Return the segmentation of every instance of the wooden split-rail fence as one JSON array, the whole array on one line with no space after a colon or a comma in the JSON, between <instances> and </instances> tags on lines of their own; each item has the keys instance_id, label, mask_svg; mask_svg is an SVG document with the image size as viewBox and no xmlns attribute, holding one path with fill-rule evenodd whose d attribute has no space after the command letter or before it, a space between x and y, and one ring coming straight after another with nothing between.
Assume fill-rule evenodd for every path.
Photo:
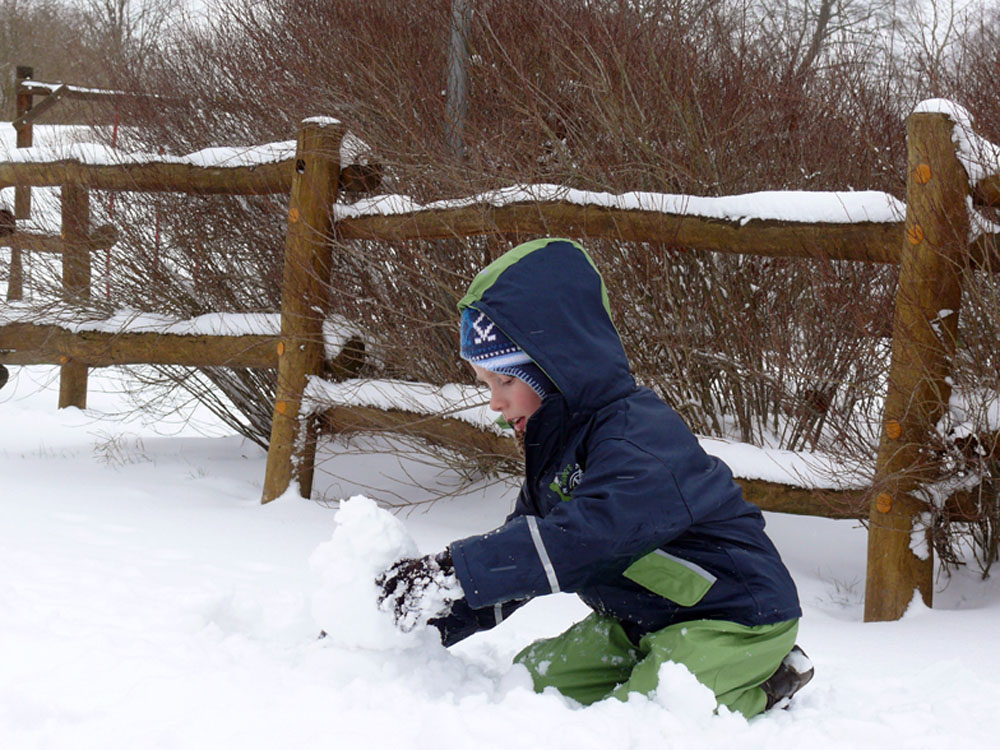
<instances>
[{"instance_id":1,"label":"wooden split-rail fence","mask_svg":"<svg viewBox=\"0 0 1000 750\"><path fill-rule=\"evenodd\" d=\"M810 490L741 479L749 498L765 509L837 517L866 516L870 522L865 620L899 619L918 590L929 606L932 596L933 556L914 552L913 536L921 531L922 447L947 407L950 395L949 363L954 352L963 276L968 267L1000 268L993 238L980 236L971 241L968 205L1000 208L1000 173L989 176L972 187L953 143L954 120L940 112L916 112L907 121L908 167L905 220L882 222L807 223L752 219L740 221L550 200L424 208L396 215L335 216L332 207L353 175L338 162L345 127L335 119L315 118L301 123L294 159L256 167L212 168L160 163L97 166L78 163L0 163L0 186L59 186L62 190L62 235L45 241L63 253L63 284L68 300L86 300L90 284L89 253L108 241L89 232L88 189L228 194L289 193L280 329L278 336L191 336L156 334L71 333L61 327L21 323L0 326L0 363L56 363L62 366L59 406L85 406L87 367L133 363L277 368L277 387L262 500L269 503L293 488L306 498L311 494L317 438L321 430L393 429L440 441L460 439L494 453L513 452L512 442L459 422L375 408L332 406L316 413L303 405L308 379L326 370L322 329L330 299L331 238L387 242L500 234L613 239L628 242L668 242L688 250L899 264L900 273L893 326L892 359L875 475L871 487L818 500Z\"/></svg>"}]
</instances>

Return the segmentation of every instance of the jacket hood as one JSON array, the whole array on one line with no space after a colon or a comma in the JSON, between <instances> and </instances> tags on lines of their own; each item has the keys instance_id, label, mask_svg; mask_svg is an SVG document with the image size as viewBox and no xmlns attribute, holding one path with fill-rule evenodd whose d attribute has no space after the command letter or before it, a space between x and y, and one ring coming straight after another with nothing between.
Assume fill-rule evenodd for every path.
<instances>
[{"instance_id":1,"label":"jacket hood","mask_svg":"<svg viewBox=\"0 0 1000 750\"><path fill-rule=\"evenodd\" d=\"M522 244L509 251L481 271L458 304L460 310L470 307L484 313L541 368L565 398L571 412L591 412L631 391L635 387L621 340L611 318L606 287L591 258L579 244L567 239L545 238Z\"/></svg>"}]
</instances>

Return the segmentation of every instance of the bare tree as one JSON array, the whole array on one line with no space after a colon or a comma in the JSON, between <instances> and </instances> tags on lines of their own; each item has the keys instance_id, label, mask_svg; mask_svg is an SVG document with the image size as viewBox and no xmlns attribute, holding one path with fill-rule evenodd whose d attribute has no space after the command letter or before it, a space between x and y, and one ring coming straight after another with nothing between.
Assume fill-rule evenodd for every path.
<instances>
[{"instance_id":1,"label":"bare tree","mask_svg":"<svg viewBox=\"0 0 1000 750\"><path fill-rule=\"evenodd\" d=\"M112 60L117 64L127 63L143 69L152 62L151 58L157 53L171 24L184 18L185 5L183 0L75 0L83 11L82 15L84 35L96 49L102 50L105 59Z\"/></svg>"}]
</instances>

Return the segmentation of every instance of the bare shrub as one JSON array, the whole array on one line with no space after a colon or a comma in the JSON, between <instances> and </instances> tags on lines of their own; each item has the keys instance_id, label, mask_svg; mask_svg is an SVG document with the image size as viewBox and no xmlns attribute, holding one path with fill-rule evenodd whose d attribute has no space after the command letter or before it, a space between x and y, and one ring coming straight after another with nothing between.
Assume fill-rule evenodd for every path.
<instances>
[{"instance_id":1,"label":"bare shrub","mask_svg":"<svg viewBox=\"0 0 1000 750\"><path fill-rule=\"evenodd\" d=\"M516 0L477 2L468 41L472 60L465 154L455 154L449 144L444 101L449 1L403 4L385 0L365 3L365 13L349 0L229 0L215 25L165 40L161 64L141 71L125 65L111 71L116 86L165 94L176 106L121 102L129 146L178 154L221 143L237 145L292 138L303 116L334 114L369 145L385 167L384 191L405 193L421 201L463 195L514 183L547 182L604 191L646 190L719 196L763 189L881 189L901 194L904 171L903 117L911 103L880 78L885 60L875 45L842 45L804 56L781 42L782 24L758 25L741 5L691 0L618 4ZM805 261L697 255L672 246L634 246L581 239L599 257L636 375L677 405L697 431L796 448L869 450L886 358L882 343L894 288L894 269ZM156 198L116 202L117 221L128 228L109 281L114 303L187 315L214 310L277 310L284 221L282 200L265 198ZM454 303L475 271L523 237L396 244L335 242L330 306L381 341L366 373L441 383L469 378L457 357ZM207 378L236 404L229 420L260 443L266 441L273 382L269 373L207 372Z\"/></svg>"},{"instance_id":2,"label":"bare shrub","mask_svg":"<svg viewBox=\"0 0 1000 750\"><path fill-rule=\"evenodd\" d=\"M444 95L449 1L405 4L384 0L359 5L345 0L230 1L214 26L163 38L158 63L142 69L121 65L108 71L114 86L164 94L170 105L122 101L122 146L178 154L217 144L245 145L292 138L303 116L336 115L371 146L385 170L384 191L405 193L421 201L465 195L513 183L552 182L582 189L724 195L757 190L879 189L901 196L905 179L904 117L923 92L902 81L878 40L793 49L779 17L763 25L736 4L687 0L617 4L519 0L477 2L469 40L472 61L465 154L455 154L449 144ZM640 245L580 238L596 256L610 286L615 315L638 378L664 395L698 432L793 449L822 449L861 464L873 455L888 360L886 343L895 289L895 268L823 261L756 258L690 253L665 237L661 243ZM124 234L107 277L97 274L102 304L190 316L208 311L278 310L285 204L281 197L191 198L134 195L115 199L114 217ZM330 308L363 328L375 343L363 374L442 383L470 378L458 357L454 303L476 271L525 236L391 244L333 241ZM268 439L274 382L267 371L207 370L199 374L163 367L148 385L181 386L214 409L227 423L263 445ZM969 346L959 381L975 383L988 366L989 312L985 326L963 312L963 326L983 332L981 343ZM963 56L960 78L981 107L992 82L989 54Z\"/></svg>"}]
</instances>

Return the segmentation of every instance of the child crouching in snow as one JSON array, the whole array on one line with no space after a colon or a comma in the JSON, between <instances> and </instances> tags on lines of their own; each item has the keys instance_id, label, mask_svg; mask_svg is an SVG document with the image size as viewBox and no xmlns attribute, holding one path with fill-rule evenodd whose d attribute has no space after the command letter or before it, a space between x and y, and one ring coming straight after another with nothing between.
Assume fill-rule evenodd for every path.
<instances>
[{"instance_id":1,"label":"child crouching in snow","mask_svg":"<svg viewBox=\"0 0 1000 750\"><path fill-rule=\"evenodd\" d=\"M705 452L675 411L650 390L636 385L609 309L605 286L589 255L574 241L546 238L517 246L479 273L461 303L461 354L491 391L490 405L523 437L526 473L513 513L498 530L453 542L440 554L397 562L379 577L382 605L392 609L398 625L408 630L424 620L439 630L446 647L497 624L532 597L561 591L576 593L594 612L561 635L531 644L514 659L528 669L539 692L549 685L583 704L655 690L661 663L680 662L715 693L718 703L750 717L786 700L812 677L812 666L795 644L800 610L795 585L766 533L760 509L745 501L727 466Z\"/></svg>"}]
</instances>

